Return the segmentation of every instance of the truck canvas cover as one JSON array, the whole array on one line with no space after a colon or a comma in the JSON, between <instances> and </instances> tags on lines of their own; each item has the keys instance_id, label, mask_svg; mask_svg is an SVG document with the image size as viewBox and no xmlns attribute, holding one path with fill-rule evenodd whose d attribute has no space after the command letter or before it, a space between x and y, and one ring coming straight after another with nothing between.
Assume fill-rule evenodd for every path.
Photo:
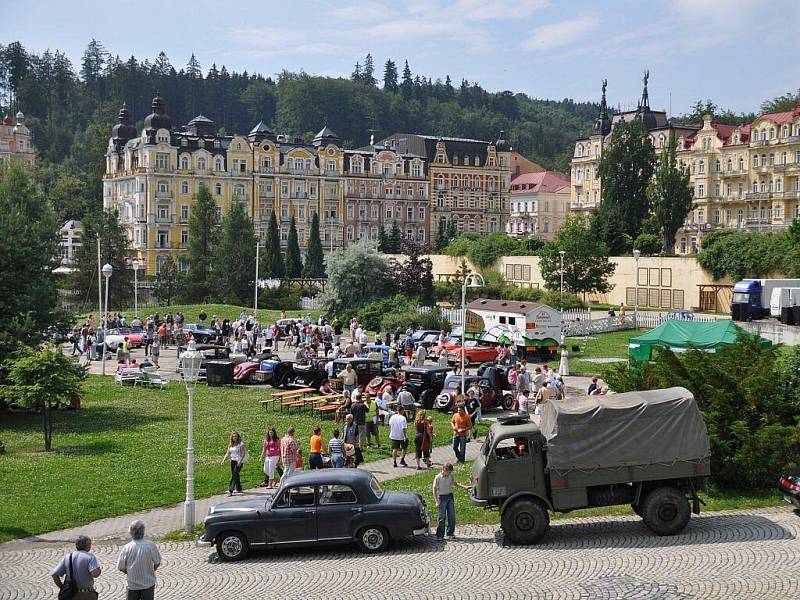
<instances>
[{"instance_id":1,"label":"truck canvas cover","mask_svg":"<svg viewBox=\"0 0 800 600\"><path fill-rule=\"evenodd\" d=\"M581 469L586 470L673 463L679 461L697 462L710 457L710 447L705 423L690 391L680 386L666 389L626 393L604 396L589 396L582 400L550 401L545 403L540 428L547 441L547 468L559 470Z\"/></svg>"}]
</instances>

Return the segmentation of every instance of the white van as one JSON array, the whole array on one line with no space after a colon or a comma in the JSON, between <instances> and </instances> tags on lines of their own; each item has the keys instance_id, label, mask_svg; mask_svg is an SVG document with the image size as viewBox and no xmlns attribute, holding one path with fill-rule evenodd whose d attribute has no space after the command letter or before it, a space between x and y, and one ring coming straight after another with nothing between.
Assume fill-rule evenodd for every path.
<instances>
[{"instance_id":1,"label":"white van","mask_svg":"<svg viewBox=\"0 0 800 600\"><path fill-rule=\"evenodd\" d=\"M787 307L791 307L800 305L800 288L777 287L772 290L770 301L770 316L776 318L780 318L782 308Z\"/></svg>"}]
</instances>

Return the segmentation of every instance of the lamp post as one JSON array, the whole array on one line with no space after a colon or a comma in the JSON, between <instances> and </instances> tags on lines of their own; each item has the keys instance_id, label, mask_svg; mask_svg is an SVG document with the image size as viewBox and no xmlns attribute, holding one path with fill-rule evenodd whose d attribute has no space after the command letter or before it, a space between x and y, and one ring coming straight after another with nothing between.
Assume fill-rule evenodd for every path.
<instances>
[{"instance_id":1,"label":"lamp post","mask_svg":"<svg viewBox=\"0 0 800 600\"><path fill-rule=\"evenodd\" d=\"M110 264L106 263L102 268L102 274L105 279L105 294L104 309L101 315L103 326L102 364L102 375L106 375L106 355L108 347L107 340L108 294L109 296L109 281L114 269Z\"/></svg>"},{"instance_id":2,"label":"lamp post","mask_svg":"<svg viewBox=\"0 0 800 600\"><path fill-rule=\"evenodd\" d=\"M465 340L466 318L466 291L467 287L474 288L482 287L485 283L484 278L478 273L472 272L467 275L464 280L462 286L462 311L463 317L462 322L461 347L460 351L461 355L461 390L462 400L465 399L466 390L465 389Z\"/></svg>"},{"instance_id":3,"label":"lamp post","mask_svg":"<svg viewBox=\"0 0 800 600\"><path fill-rule=\"evenodd\" d=\"M134 318L138 318L138 271L141 266L137 258L132 261L132 267L134 271L134 289L135 301Z\"/></svg>"},{"instance_id":4,"label":"lamp post","mask_svg":"<svg viewBox=\"0 0 800 600\"><path fill-rule=\"evenodd\" d=\"M254 289L254 319L257 318L258 302L258 291L259 269L260 244L260 240L258 240L256 246L255 276Z\"/></svg>"},{"instance_id":5,"label":"lamp post","mask_svg":"<svg viewBox=\"0 0 800 600\"><path fill-rule=\"evenodd\" d=\"M564 261L565 253L564 249L559 251L560 263L560 301L561 305L560 308L563 312L563 299L564 277Z\"/></svg>"},{"instance_id":6,"label":"lamp post","mask_svg":"<svg viewBox=\"0 0 800 600\"><path fill-rule=\"evenodd\" d=\"M635 289L634 322L634 327L638 329L638 268L639 260L641 253L639 249L635 249L633 252L635 263L635 280L636 284L634 289Z\"/></svg>"},{"instance_id":7,"label":"lamp post","mask_svg":"<svg viewBox=\"0 0 800 600\"><path fill-rule=\"evenodd\" d=\"M187 534L192 534L195 519L194 492L194 462L193 439L193 396L199 377L203 356L196 348L194 340L191 340L186 351L180 355L181 370L188 395L188 416L186 480L186 496L184 504L184 526Z\"/></svg>"}]
</instances>

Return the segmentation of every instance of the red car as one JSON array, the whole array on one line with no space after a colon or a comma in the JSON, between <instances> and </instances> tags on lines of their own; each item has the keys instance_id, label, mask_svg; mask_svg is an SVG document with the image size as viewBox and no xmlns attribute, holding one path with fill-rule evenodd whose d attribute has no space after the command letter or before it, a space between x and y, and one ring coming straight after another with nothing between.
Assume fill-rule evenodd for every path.
<instances>
[{"instance_id":1,"label":"red car","mask_svg":"<svg viewBox=\"0 0 800 600\"><path fill-rule=\"evenodd\" d=\"M140 327L118 327L117 329L119 333L123 338L127 337L131 347L138 348L144 345L144 330Z\"/></svg>"},{"instance_id":2,"label":"red car","mask_svg":"<svg viewBox=\"0 0 800 600\"><path fill-rule=\"evenodd\" d=\"M466 340L463 349L466 364L489 362L493 361L497 358L498 352L498 346L481 345L477 340ZM435 359L445 347L448 352L448 360L450 364L456 364L460 362L462 350L460 345L450 344L446 344L443 346L436 346L430 349L429 354L430 358Z\"/></svg>"}]
</instances>

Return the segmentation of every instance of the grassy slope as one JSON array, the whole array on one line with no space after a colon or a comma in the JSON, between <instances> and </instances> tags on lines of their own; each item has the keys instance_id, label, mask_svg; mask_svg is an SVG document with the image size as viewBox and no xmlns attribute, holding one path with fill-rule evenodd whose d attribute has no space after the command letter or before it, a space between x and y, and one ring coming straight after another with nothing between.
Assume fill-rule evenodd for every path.
<instances>
[{"instance_id":1,"label":"grassy slope","mask_svg":"<svg viewBox=\"0 0 800 600\"><path fill-rule=\"evenodd\" d=\"M724 491L712 489L700 495L707 504L702 510L711 511L738 509L750 509L782 505L783 503L779 495L771 490L761 491ZM499 524L499 513L495 510L485 510L471 504L465 491L456 489L456 502L457 522L463 524ZM389 481L384 484L387 489L419 492L426 498L435 513L435 505L431 503L432 497L432 482L439 469L434 468L417 474ZM551 513L551 519L556 519L605 515L632 515L631 509L626 505L581 510L565 513ZM461 483L468 484L472 465L469 463L462 466L458 465L455 470L456 478Z\"/></svg>"},{"instance_id":2,"label":"grassy slope","mask_svg":"<svg viewBox=\"0 0 800 600\"><path fill-rule=\"evenodd\" d=\"M189 305L174 305L152 308L145 308L140 311L142 315L148 315L158 313L163 316L167 312L175 313L180 312L184 313L186 323L197 322L199 313L204 310L207 314L209 320L215 315L223 319L236 320L243 310L248 314L252 314L254 308L223 304L191 304ZM260 308L257 317L263 323L276 321L280 316L280 310L273 310L266 307ZM293 310L286 311L287 317L304 316L309 313L315 319L318 315L318 311L308 311ZM130 319L134 313L133 308L121 311ZM81 315L81 319L85 319L89 314Z\"/></svg>"},{"instance_id":3,"label":"grassy slope","mask_svg":"<svg viewBox=\"0 0 800 600\"><path fill-rule=\"evenodd\" d=\"M0 541L77 525L101 518L179 502L184 498L187 397L185 387L174 382L165 391L117 386L94 375L86 384L81 411L59 411L54 417L54 452L44 453L40 416L18 413L2 415L0 423L0 437L7 446L0 471ZM240 431L255 459L260 453L260 444L266 428L274 425L281 436L290 424L296 427L298 439L307 454L308 440L315 425L321 424L327 440L335 426L331 420L321 422L309 415L283 414L263 410L258 402L273 393L270 387L209 388L198 386L194 406L195 487L197 498L223 492L227 486L229 466L220 464L231 429ZM254 459L242 471L244 487L256 486L262 479L261 465ZM446 415L434 414L437 445L449 443L449 427ZM365 454L366 461L389 457L387 429L381 428L383 449L368 449Z\"/></svg>"}]
</instances>

